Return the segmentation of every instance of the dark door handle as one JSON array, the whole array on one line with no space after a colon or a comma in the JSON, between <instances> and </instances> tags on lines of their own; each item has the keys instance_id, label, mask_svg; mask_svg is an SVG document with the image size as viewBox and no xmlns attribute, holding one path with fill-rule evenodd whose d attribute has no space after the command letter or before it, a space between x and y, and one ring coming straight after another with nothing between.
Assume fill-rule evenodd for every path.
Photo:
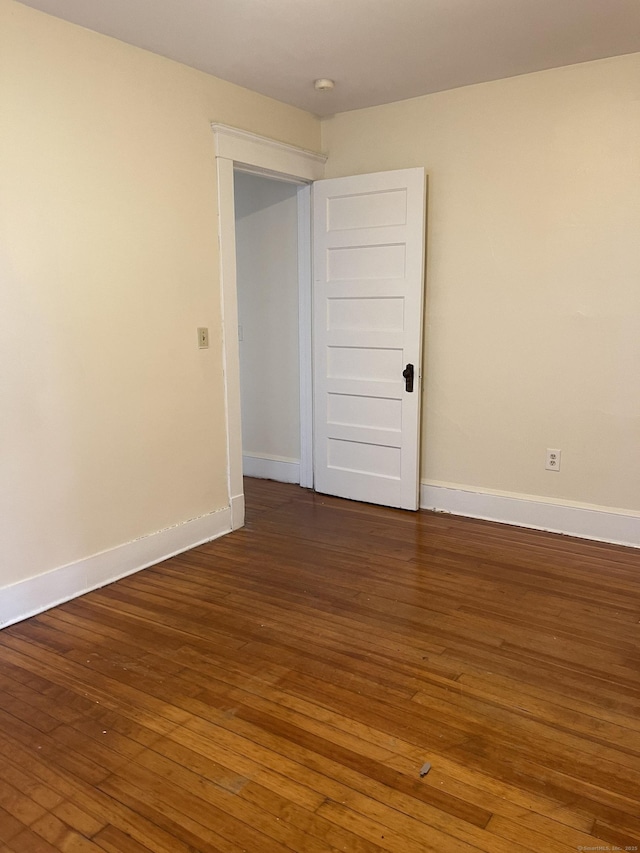
<instances>
[{"instance_id":1,"label":"dark door handle","mask_svg":"<svg viewBox=\"0 0 640 853\"><path fill-rule=\"evenodd\" d=\"M414 376L414 365L409 363L406 366L402 374L405 380L405 388L407 392L413 392Z\"/></svg>"}]
</instances>

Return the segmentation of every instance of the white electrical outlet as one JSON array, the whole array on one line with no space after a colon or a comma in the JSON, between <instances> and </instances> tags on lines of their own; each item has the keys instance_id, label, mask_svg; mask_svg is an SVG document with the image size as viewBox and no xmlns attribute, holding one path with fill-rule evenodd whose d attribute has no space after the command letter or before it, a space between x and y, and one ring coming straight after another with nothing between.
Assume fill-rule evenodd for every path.
<instances>
[{"instance_id":1,"label":"white electrical outlet","mask_svg":"<svg viewBox=\"0 0 640 853\"><path fill-rule=\"evenodd\" d=\"M208 328L204 327L198 327L197 331L198 339L198 344L199 348L209 348L209 335Z\"/></svg>"},{"instance_id":2,"label":"white electrical outlet","mask_svg":"<svg viewBox=\"0 0 640 853\"><path fill-rule=\"evenodd\" d=\"M546 462L545 466L546 470L555 471L560 471L561 455L561 449L555 449L547 448L546 455Z\"/></svg>"}]
</instances>

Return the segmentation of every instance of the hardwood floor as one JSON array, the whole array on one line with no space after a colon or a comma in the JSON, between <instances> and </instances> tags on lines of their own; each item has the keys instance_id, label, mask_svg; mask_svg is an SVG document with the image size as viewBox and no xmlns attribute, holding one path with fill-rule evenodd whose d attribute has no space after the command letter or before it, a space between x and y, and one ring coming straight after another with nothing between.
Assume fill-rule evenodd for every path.
<instances>
[{"instance_id":1,"label":"hardwood floor","mask_svg":"<svg viewBox=\"0 0 640 853\"><path fill-rule=\"evenodd\" d=\"M640 836L640 555L639 551L427 512L413 514L332 499L283 484L247 480L247 526L240 531L0 632L0 847L6 852L214 853L308 853L384 851L454 853L638 849Z\"/></svg>"}]
</instances>

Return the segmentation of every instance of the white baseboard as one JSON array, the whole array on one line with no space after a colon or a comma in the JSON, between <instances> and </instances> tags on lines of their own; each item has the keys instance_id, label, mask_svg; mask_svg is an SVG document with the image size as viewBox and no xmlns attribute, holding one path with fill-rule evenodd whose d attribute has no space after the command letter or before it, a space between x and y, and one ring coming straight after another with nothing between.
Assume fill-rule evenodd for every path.
<instances>
[{"instance_id":1,"label":"white baseboard","mask_svg":"<svg viewBox=\"0 0 640 853\"><path fill-rule=\"evenodd\" d=\"M10 625L160 562L170 557L217 538L231 530L231 512L229 507L141 538L76 562L0 589L0 628Z\"/></svg>"},{"instance_id":2,"label":"white baseboard","mask_svg":"<svg viewBox=\"0 0 640 853\"><path fill-rule=\"evenodd\" d=\"M564 502L554 502L545 498L484 491L480 492L460 487L422 482L420 492L420 508L494 521L594 540L640 548L640 514L584 504Z\"/></svg>"},{"instance_id":3,"label":"white baseboard","mask_svg":"<svg viewBox=\"0 0 640 853\"><path fill-rule=\"evenodd\" d=\"M245 515L245 498L243 493L232 497L231 500L231 527L234 531L240 528L244 525Z\"/></svg>"},{"instance_id":4,"label":"white baseboard","mask_svg":"<svg viewBox=\"0 0 640 853\"><path fill-rule=\"evenodd\" d=\"M281 482L300 484L300 464L298 460L266 455L250 454L243 454L243 472L245 476L273 480Z\"/></svg>"}]
</instances>

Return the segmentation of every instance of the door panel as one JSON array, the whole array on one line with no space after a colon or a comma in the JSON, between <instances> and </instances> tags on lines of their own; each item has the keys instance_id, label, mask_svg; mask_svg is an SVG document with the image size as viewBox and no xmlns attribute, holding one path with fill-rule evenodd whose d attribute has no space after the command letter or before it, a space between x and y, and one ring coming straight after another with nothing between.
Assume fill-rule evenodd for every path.
<instances>
[{"instance_id":1,"label":"door panel","mask_svg":"<svg viewBox=\"0 0 640 853\"><path fill-rule=\"evenodd\" d=\"M314 224L314 322L315 484L318 491L343 497L411 509L418 508L420 395L424 263L425 175L422 168L318 181L313 184ZM407 363L414 364L416 379L412 393L406 391L402 372Z\"/></svg>"}]
</instances>

